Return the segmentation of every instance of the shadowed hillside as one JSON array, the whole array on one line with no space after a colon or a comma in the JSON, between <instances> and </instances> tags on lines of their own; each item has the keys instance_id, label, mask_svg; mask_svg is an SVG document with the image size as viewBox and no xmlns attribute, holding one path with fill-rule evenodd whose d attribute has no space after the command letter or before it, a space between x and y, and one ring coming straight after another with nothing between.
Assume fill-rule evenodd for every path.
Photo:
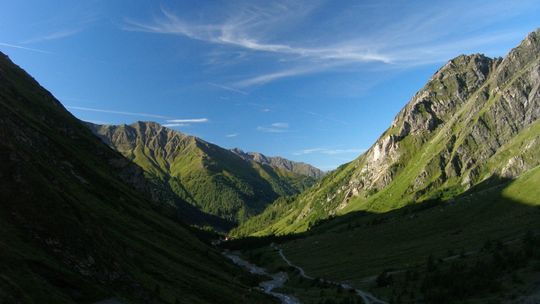
<instances>
[{"instance_id":1,"label":"shadowed hillside","mask_svg":"<svg viewBox=\"0 0 540 304\"><path fill-rule=\"evenodd\" d=\"M176 216L170 212L169 205L151 201L151 186L143 177L143 171L105 145L82 124L64 109L54 97L4 55L0 54L0 227L2 234L0 244L0 298L2 303L90 303L115 296L126 303L231 303L267 301L265 297L249 289L249 280L234 266L224 261L220 254L200 241L183 225L174 220Z\"/></svg>"}]
</instances>

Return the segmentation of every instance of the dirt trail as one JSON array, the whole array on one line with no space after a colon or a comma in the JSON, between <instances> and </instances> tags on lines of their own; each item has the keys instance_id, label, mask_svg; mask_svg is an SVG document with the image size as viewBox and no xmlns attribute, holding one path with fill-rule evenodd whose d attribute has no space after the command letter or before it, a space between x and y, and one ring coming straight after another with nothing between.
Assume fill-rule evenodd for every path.
<instances>
[{"instance_id":1,"label":"dirt trail","mask_svg":"<svg viewBox=\"0 0 540 304\"><path fill-rule=\"evenodd\" d=\"M387 302L381 300L376 298L376 297L369 293L355 288L349 284L337 282L325 279L319 279L323 282L339 286L347 290L354 290L357 295L362 298L363 302L366 304L387 304ZM294 268L298 270L301 276L309 280L315 280L315 278L306 274L304 269L301 267L292 263L285 255L282 249L278 247L274 244L272 244L271 247L276 250L278 250L280 256L289 266Z\"/></svg>"}]
</instances>

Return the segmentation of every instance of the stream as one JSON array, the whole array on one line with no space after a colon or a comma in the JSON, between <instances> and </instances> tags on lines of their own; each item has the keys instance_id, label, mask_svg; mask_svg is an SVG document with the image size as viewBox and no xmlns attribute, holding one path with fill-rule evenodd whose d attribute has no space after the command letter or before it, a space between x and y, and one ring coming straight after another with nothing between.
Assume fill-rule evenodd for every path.
<instances>
[{"instance_id":1,"label":"stream","mask_svg":"<svg viewBox=\"0 0 540 304\"><path fill-rule=\"evenodd\" d=\"M265 293L277 298L284 304L300 304L299 300L293 296L281 293L276 292L272 291L277 288L282 287L288 279L288 275L284 272L278 272L273 274L269 274L265 269L252 264L245 260L240 257L238 253L226 251L223 255L230 259L233 263L246 269L252 274L269 276L273 279L261 282L259 285Z\"/></svg>"},{"instance_id":2,"label":"stream","mask_svg":"<svg viewBox=\"0 0 540 304\"><path fill-rule=\"evenodd\" d=\"M262 282L258 285L263 289L264 292L281 300L281 303L286 304L300 304L301 302L293 296L275 292L272 290L281 287L285 284L288 279L287 273L281 272L270 274L263 268L255 265L241 258L238 252L233 252L227 251L222 253L233 262L233 263L246 269L253 274L270 276L273 279ZM380 300L369 293L353 287L346 283L342 283L324 279L318 279L324 282L338 286L346 290L353 290L362 299L365 304L387 304L387 302ZM305 273L304 269L294 264L284 255L283 250L272 244L271 247L276 250L277 250L281 258L290 266L298 270L301 276L309 280L316 280L316 278L310 276Z\"/></svg>"}]
</instances>

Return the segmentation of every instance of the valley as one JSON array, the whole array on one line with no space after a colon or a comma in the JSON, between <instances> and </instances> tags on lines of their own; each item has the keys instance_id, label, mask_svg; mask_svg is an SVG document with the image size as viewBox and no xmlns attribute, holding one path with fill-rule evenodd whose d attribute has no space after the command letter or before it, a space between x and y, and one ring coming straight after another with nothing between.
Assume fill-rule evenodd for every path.
<instances>
[{"instance_id":1,"label":"valley","mask_svg":"<svg viewBox=\"0 0 540 304\"><path fill-rule=\"evenodd\" d=\"M262 11L257 4L234 3L244 9L220 12L208 20L202 13L194 26L162 5L149 24L124 17L107 41L138 39L124 45L141 53L124 55L100 53L107 43L92 43L92 50L101 60L41 49L41 45L82 33L99 36L82 26L14 44L0 42L0 47L66 61L57 70L40 67L46 60L0 54L0 304L62 303L173 304L281 303L286 304L445 304L540 303L540 28L529 33L502 57L440 51L474 44L473 39L456 41L447 36L424 37L443 44L424 50L422 38L408 52L395 50L409 46L396 36L370 37L345 43L309 47L325 35L314 34L303 47L259 39L272 27L274 40L287 34L287 27L301 22L287 14L296 8L306 15L323 13L321 6L293 8L281 2ZM379 102L421 78L423 84L399 104L401 111L389 111L393 105L376 105L395 116L390 124L374 111L353 109L358 94ZM95 88L60 71L74 62L92 62L82 77L106 79L107 85ZM446 15L436 15L425 25L418 14L408 27L427 31ZM100 108L104 91L131 111ZM61 101L41 84L57 84L57 77L65 77ZM183 39L165 47L148 37L157 33ZM360 143L384 120L384 131L363 150ZM517 32L495 35L488 33L477 44L513 38ZM68 97L67 91L94 97L85 107L67 104L85 99ZM332 18L308 27L318 31L339 23ZM234 65L248 78L217 73ZM439 68L425 80L423 67L436 63ZM15 58L25 62L36 74L36 79L17 64ZM329 43L344 37L348 26L342 26ZM120 96L149 100L148 108ZM85 111L101 119L86 119L75 114ZM395 47L384 47L383 39L401 42ZM160 61L145 60L158 48ZM98 66L109 66L108 75L98 75ZM311 79L309 85L295 82L297 76ZM307 163L312 159L323 165L327 172ZM273 89L271 81L283 81L281 89ZM366 75L348 78L360 68ZM250 38L245 26L260 34ZM101 16L108 26L119 22ZM237 148L244 145L266 154ZM154 104L168 105L155 113ZM360 28L382 27L377 22ZM265 61L278 54L287 58ZM105 5L111 14L120 9ZM277 69L265 74L257 73L268 68ZM247 53L258 53L251 62ZM364 20L356 17L351 26Z\"/></svg>"}]
</instances>

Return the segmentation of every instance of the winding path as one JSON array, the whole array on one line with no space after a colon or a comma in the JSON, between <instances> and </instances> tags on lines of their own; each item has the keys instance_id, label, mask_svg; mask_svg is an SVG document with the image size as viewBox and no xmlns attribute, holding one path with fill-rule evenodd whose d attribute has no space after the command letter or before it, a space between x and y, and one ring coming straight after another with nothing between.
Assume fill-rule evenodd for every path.
<instances>
[{"instance_id":1,"label":"winding path","mask_svg":"<svg viewBox=\"0 0 540 304\"><path fill-rule=\"evenodd\" d=\"M355 288L348 284L344 283L337 282L325 279L319 279L323 282L339 286L347 290L354 290L357 295L362 298L363 302L366 304L388 304L388 303L377 298L371 294L367 292ZM304 269L301 267L292 263L285 255L282 249L278 247L274 244L270 245L274 249L278 250L280 256L289 266L294 268L298 270L301 276L309 280L315 280L317 279L306 274Z\"/></svg>"}]
</instances>

